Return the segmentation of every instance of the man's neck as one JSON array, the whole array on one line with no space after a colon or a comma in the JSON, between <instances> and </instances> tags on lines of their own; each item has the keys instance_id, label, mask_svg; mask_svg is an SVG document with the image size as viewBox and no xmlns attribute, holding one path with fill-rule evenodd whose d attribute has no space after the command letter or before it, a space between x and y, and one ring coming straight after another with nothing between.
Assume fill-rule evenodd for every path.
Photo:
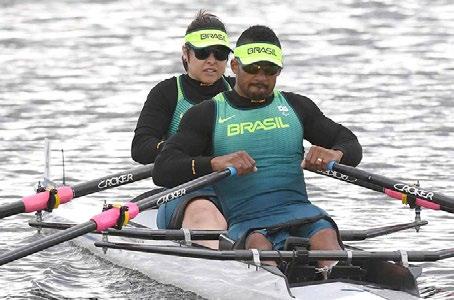
<instances>
[{"instance_id":1,"label":"man's neck","mask_svg":"<svg viewBox=\"0 0 454 300\"><path fill-rule=\"evenodd\" d=\"M234 89L237 94L242 97L246 99L249 99L250 103L264 103L266 100L270 95L268 97L260 99L254 99L249 97L244 93L242 91L237 84L235 84Z\"/></svg>"}]
</instances>

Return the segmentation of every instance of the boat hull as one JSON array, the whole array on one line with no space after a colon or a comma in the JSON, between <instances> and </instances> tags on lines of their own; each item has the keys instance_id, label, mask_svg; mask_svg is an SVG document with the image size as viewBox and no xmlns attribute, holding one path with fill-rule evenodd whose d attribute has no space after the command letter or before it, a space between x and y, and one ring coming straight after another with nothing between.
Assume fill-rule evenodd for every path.
<instances>
[{"instance_id":1,"label":"boat hull","mask_svg":"<svg viewBox=\"0 0 454 300\"><path fill-rule=\"evenodd\" d=\"M289 286L286 279L277 268L272 268L273 272L240 262L232 261L211 261L195 258L187 258L114 249L109 249L104 253L103 249L94 246L94 242L102 239L102 235L88 234L73 240L73 243L90 251L94 254L117 265L138 271L159 282L176 286L184 290L191 291L207 299L338 299L418 299L410 294L399 291L385 290L375 286L352 282L329 282L299 286L295 285ZM99 212L99 205L78 200L56 210L51 214L45 216L45 220L80 223L86 221ZM131 223L156 230L156 209L140 213ZM156 245L175 245L175 242L168 241L132 240L132 242ZM131 242L131 239L120 237L109 236L108 240L114 242Z\"/></svg>"}]
</instances>

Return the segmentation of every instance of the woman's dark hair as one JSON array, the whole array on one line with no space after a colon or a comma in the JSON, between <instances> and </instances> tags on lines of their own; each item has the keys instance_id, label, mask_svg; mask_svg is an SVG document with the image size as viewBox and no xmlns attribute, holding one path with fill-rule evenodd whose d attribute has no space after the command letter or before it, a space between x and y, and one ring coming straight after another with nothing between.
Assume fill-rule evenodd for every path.
<instances>
[{"instance_id":1,"label":"woman's dark hair","mask_svg":"<svg viewBox=\"0 0 454 300\"><path fill-rule=\"evenodd\" d=\"M195 18L189 25L186 30L186 34L196 31L206 29L213 29L220 30L227 33L225 26L216 15L209 13L205 10L199 10ZM187 63L182 56L182 62L186 72L188 68Z\"/></svg>"},{"instance_id":2,"label":"woman's dark hair","mask_svg":"<svg viewBox=\"0 0 454 300\"><path fill-rule=\"evenodd\" d=\"M220 30L224 32L226 32L226 30L225 26L216 15L207 12L207 11L203 10L199 10L194 20L190 23L188 27L187 26L186 34L196 31L204 29L215 29Z\"/></svg>"},{"instance_id":3,"label":"woman's dark hair","mask_svg":"<svg viewBox=\"0 0 454 300\"><path fill-rule=\"evenodd\" d=\"M260 25L254 25L245 30L240 36L237 41L236 45L237 47L246 44L251 43L264 42L272 44L277 46L281 48L280 42L273 30L266 26Z\"/></svg>"}]
</instances>

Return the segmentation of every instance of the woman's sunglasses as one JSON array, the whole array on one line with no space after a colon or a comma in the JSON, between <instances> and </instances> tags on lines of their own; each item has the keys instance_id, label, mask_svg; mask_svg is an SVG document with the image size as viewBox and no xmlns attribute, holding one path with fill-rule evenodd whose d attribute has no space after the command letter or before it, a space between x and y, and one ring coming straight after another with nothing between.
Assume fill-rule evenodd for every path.
<instances>
[{"instance_id":1,"label":"woman's sunglasses","mask_svg":"<svg viewBox=\"0 0 454 300\"><path fill-rule=\"evenodd\" d=\"M193 50L195 57L199 60L205 60L213 53L215 59L219 61L223 61L227 60L230 53L230 49L227 48L222 46L212 46L201 48L196 48L192 47L188 44L187 47Z\"/></svg>"},{"instance_id":2,"label":"woman's sunglasses","mask_svg":"<svg viewBox=\"0 0 454 300\"><path fill-rule=\"evenodd\" d=\"M251 63L253 64L241 65L242 69L246 72L253 75L258 74L261 69L263 71L265 75L270 75L268 76L276 75L281 69L282 68L274 64L265 64Z\"/></svg>"}]
</instances>

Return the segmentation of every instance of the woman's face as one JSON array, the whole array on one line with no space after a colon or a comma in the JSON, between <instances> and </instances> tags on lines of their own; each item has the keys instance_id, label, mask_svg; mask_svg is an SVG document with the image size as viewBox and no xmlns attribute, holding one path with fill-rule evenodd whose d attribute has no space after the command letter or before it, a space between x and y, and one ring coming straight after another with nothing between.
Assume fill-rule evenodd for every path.
<instances>
[{"instance_id":1,"label":"woman's face","mask_svg":"<svg viewBox=\"0 0 454 300\"><path fill-rule=\"evenodd\" d=\"M207 85L210 85L217 81L224 74L227 64L229 51L224 46L214 46L198 49L194 49L185 45L182 49L183 55L183 59L186 60L188 67L187 72L190 77Z\"/></svg>"}]
</instances>

